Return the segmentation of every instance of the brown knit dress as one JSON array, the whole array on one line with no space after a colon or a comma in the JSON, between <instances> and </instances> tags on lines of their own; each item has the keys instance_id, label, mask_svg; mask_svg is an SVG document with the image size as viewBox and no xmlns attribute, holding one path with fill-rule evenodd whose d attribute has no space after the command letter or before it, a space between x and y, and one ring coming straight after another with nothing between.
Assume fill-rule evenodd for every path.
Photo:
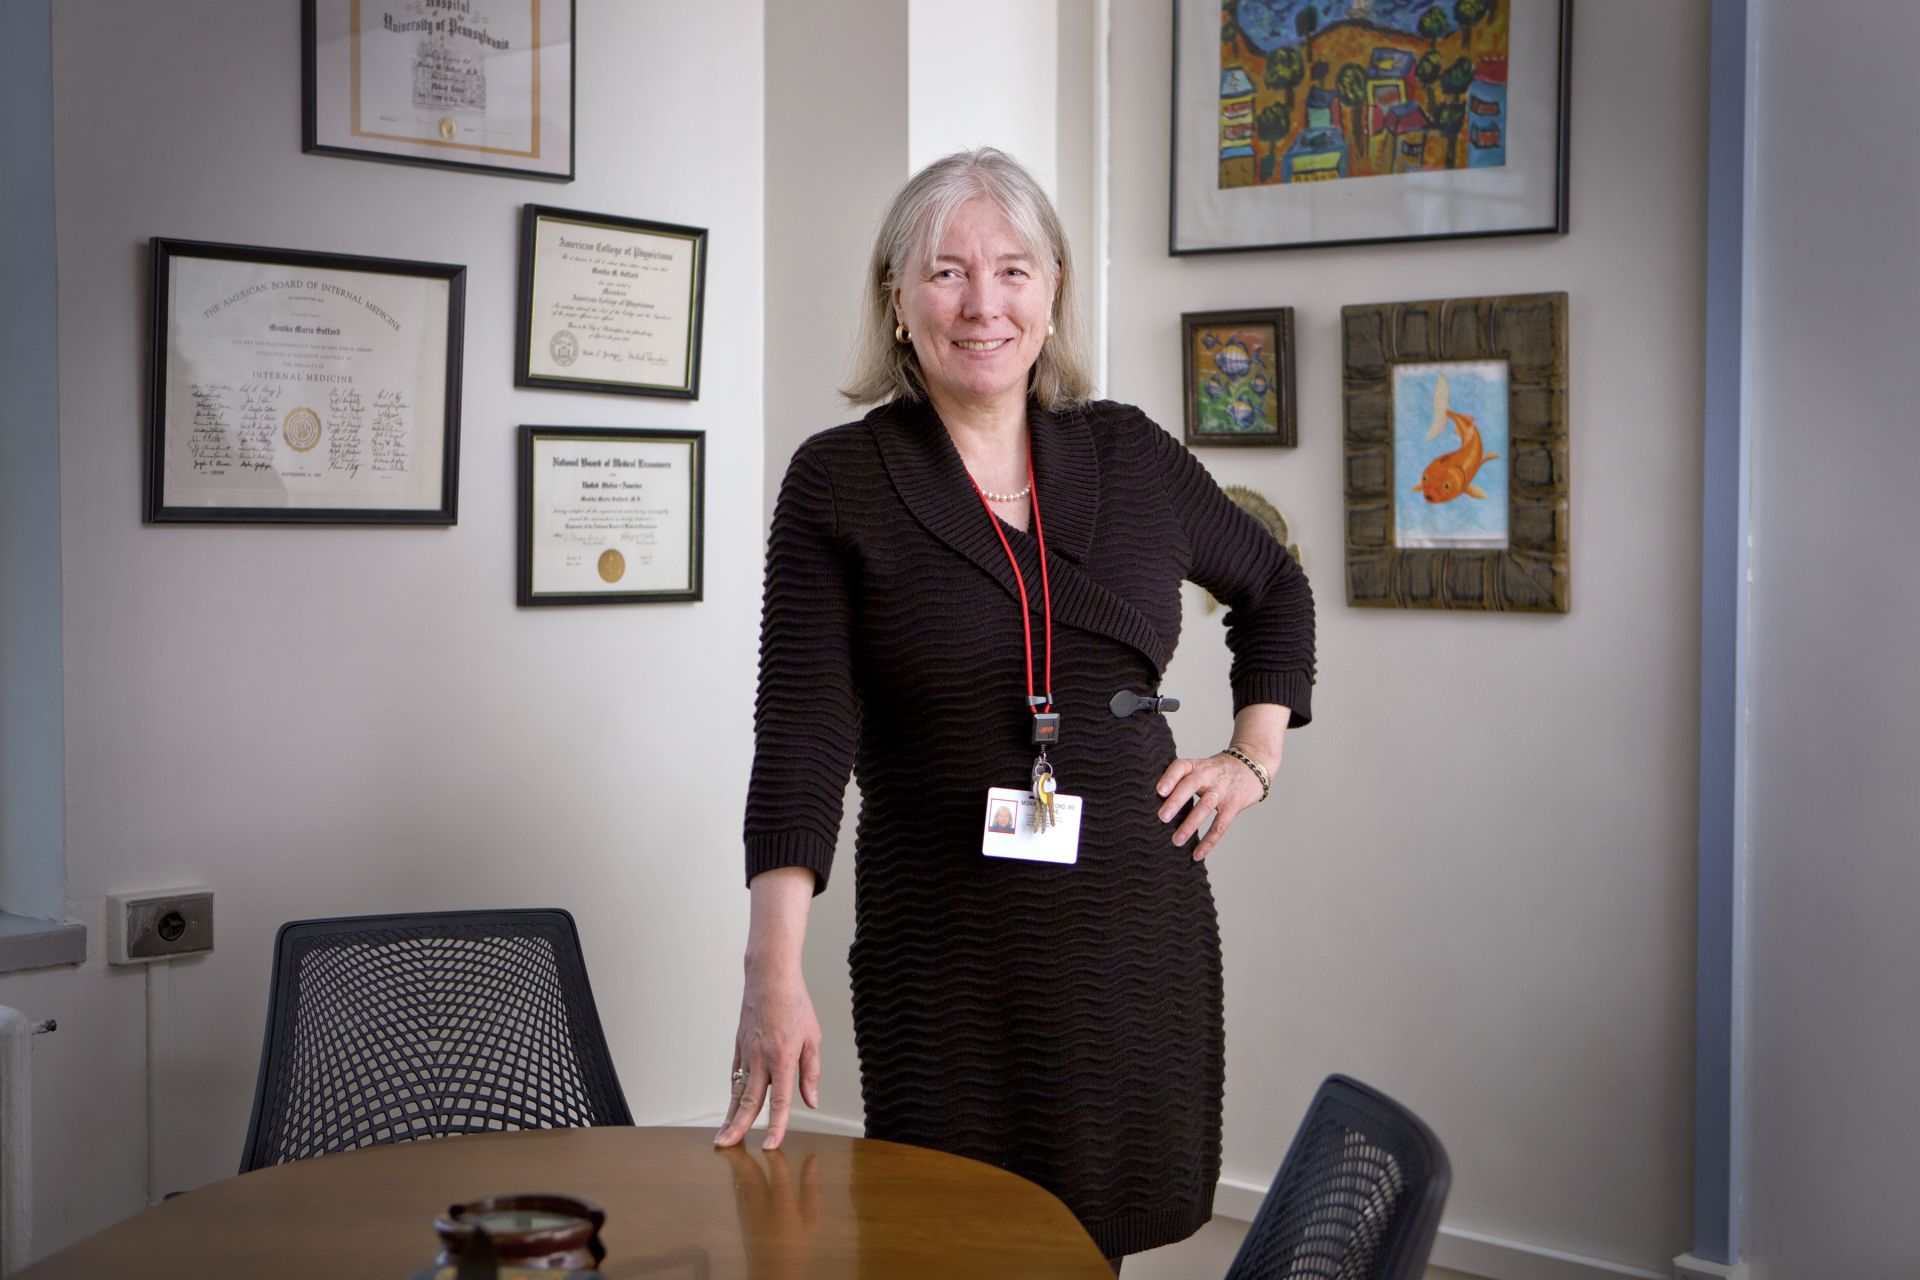
<instances>
[{"instance_id":1,"label":"brown knit dress","mask_svg":"<svg viewBox=\"0 0 1920 1280\"><path fill-rule=\"evenodd\" d=\"M1224 1064L1221 953L1206 867L1171 845L1152 786L1176 752L1163 716L1113 717L1107 705L1116 691L1153 692L1179 638L1182 579L1196 581L1226 603L1234 704L1284 703L1297 727L1310 719L1314 605L1304 575L1264 528L1228 501L1188 451L1134 408L1105 402L1030 418L1038 504L1047 547L1054 625L1053 694L1064 726L1051 752L1062 791L1084 799L1078 864L1067 866L983 857L980 846L987 787L1025 787L1031 767L1019 594L1003 548L944 428L928 405L896 402L808 440L793 457L776 506L768 555L754 762L745 828L747 877L778 866L805 865L826 885L850 766L861 784L854 873L853 1011L868 1135L980 1158L1038 1182L1070 1206L1108 1257L1184 1239L1208 1220L1219 1169ZM1037 661L1042 633L1037 545L1031 535L1003 525L1030 589Z\"/></svg>"}]
</instances>

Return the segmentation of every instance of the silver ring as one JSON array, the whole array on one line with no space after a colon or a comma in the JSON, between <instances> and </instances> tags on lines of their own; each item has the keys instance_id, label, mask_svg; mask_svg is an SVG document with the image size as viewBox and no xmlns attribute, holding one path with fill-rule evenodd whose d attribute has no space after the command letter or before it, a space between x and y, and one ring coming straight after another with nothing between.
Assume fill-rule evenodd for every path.
<instances>
[{"instance_id":1,"label":"silver ring","mask_svg":"<svg viewBox=\"0 0 1920 1280\"><path fill-rule=\"evenodd\" d=\"M731 1083L737 1088L743 1085L747 1077L747 1071L743 1068L736 1068L731 1074L730 1079Z\"/></svg>"}]
</instances>

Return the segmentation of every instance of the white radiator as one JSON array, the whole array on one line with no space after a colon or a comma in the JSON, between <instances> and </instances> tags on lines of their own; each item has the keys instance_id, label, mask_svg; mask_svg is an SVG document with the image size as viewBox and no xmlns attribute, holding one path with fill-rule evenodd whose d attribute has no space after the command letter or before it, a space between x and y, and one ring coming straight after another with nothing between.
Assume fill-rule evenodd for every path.
<instances>
[{"instance_id":1,"label":"white radiator","mask_svg":"<svg viewBox=\"0 0 1920 1280\"><path fill-rule=\"evenodd\" d=\"M8 1275L26 1265L29 1254L31 1218L31 1107L30 1092L32 1023L16 1009L0 1006L0 1275Z\"/></svg>"}]
</instances>

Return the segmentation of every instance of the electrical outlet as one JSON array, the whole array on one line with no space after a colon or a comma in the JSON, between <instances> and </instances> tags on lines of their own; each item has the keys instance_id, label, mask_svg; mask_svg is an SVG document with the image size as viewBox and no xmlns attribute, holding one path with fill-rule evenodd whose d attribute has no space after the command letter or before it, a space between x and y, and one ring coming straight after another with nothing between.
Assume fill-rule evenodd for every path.
<instances>
[{"instance_id":1,"label":"electrical outlet","mask_svg":"<svg viewBox=\"0 0 1920 1280\"><path fill-rule=\"evenodd\" d=\"M204 953L213 949L213 894L210 889L191 888L135 894L110 895L107 900L108 959L114 964L127 965Z\"/></svg>"}]
</instances>

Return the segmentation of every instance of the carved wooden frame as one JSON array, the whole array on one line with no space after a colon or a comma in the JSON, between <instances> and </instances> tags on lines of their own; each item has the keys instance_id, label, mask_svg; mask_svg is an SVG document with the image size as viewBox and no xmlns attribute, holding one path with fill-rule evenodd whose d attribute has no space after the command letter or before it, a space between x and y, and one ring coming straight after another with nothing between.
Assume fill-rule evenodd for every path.
<instances>
[{"instance_id":1,"label":"carved wooden frame","mask_svg":"<svg viewBox=\"0 0 1920 1280\"><path fill-rule=\"evenodd\" d=\"M1570 608L1567 309L1565 292L1349 306L1342 309L1347 603L1367 607L1564 612ZM1393 453L1392 368L1398 363L1506 360L1509 379L1509 545L1505 549L1403 548L1395 545Z\"/></svg>"}]
</instances>

